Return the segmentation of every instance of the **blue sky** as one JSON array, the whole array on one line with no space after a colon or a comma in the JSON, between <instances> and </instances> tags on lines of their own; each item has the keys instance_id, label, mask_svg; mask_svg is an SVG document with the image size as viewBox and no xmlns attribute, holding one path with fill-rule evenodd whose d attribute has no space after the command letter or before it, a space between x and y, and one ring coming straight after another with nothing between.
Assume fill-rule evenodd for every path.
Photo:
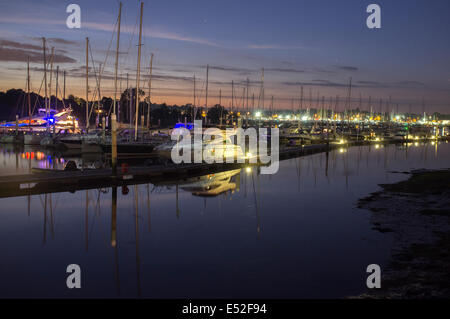
<instances>
[{"instance_id":1,"label":"blue sky","mask_svg":"<svg viewBox=\"0 0 450 319\"><path fill-rule=\"evenodd\" d=\"M170 1L144 1L144 40L142 64L143 81L147 76L151 51L155 54L154 65L153 100L157 102L180 103L192 102L194 73L197 80L197 96L204 94L205 66L210 65L210 104L217 103L218 93L222 89L223 103L228 107L232 80L236 82L235 95L241 97L247 76L251 81L250 96L259 94L260 69L265 67L265 94L267 99L274 95L276 107L290 108L293 98L298 100L302 84L307 99L310 91L315 100L318 94L328 99L339 95L341 100L345 98L350 76L354 85L353 93L354 105L358 105L361 94L364 108L370 95L373 101L386 100L391 96L392 102L407 112L411 103L413 111L421 111L423 98L430 111L450 112L450 21L448 17L450 2L445 0L424 1L420 0L372 1L351 0L259 1L220 1L216 0ZM18 0L0 3L1 70L0 90L25 86L25 55L34 52L32 83L34 89L38 90L42 75L37 49L26 45L41 46L40 37L50 37L49 46L54 46L60 59L58 65L68 73L68 92L83 96L84 39L89 36L96 64L106 62L102 94L111 95L113 87L111 76L113 71L115 38L107 59L105 59L118 13L119 1L59 1L53 0L33 1ZM120 70L125 87L125 74L129 73L130 81L134 81L136 71L138 0L124 0L123 5ZM68 29L65 25L66 5L77 2L81 8L82 29ZM371 3L379 4L382 11L382 29L370 30L366 27L366 6ZM197 103L204 104L201 97Z\"/></svg>"}]
</instances>

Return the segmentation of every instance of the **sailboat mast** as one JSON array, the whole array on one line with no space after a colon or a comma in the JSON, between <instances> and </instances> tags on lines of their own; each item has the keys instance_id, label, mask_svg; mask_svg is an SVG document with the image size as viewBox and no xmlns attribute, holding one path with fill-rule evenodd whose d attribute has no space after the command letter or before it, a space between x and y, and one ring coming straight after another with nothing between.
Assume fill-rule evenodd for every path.
<instances>
[{"instance_id":1,"label":"sailboat mast","mask_svg":"<svg viewBox=\"0 0 450 319\"><path fill-rule=\"evenodd\" d=\"M301 86L300 91L301 91L300 94L300 101L299 105L298 120L297 118L298 123L298 127L300 130L301 122L301 116L303 109L303 96L304 98L303 94L304 94L303 90L303 86Z\"/></svg>"},{"instance_id":2,"label":"sailboat mast","mask_svg":"<svg viewBox=\"0 0 450 319\"><path fill-rule=\"evenodd\" d=\"M348 124L350 120L351 104L351 98L352 82L352 78L350 77L349 87L348 100L348 109L349 109L347 118L348 120Z\"/></svg>"},{"instance_id":3,"label":"sailboat mast","mask_svg":"<svg viewBox=\"0 0 450 319\"><path fill-rule=\"evenodd\" d=\"M249 108L249 78L247 78L246 85L246 111L248 114ZM247 118L247 115L246 116Z\"/></svg>"},{"instance_id":4,"label":"sailboat mast","mask_svg":"<svg viewBox=\"0 0 450 319\"><path fill-rule=\"evenodd\" d=\"M89 64L88 57L89 43L89 39L90 38L86 37L86 111L86 132L89 128L89 108L88 93L89 89L88 82Z\"/></svg>"},{"instance_id":5,"label":"sailboat mast","mask_svg":"<svg viewBox=\"0 0 450 319\"><path fill-rule=\"evenodd\" d=\"M27 65L27 92L28 104L29 122L29 128L31 131L31 107L30 90L30 77L29 58L28 56Z\"/></svg>"},{"instance_id":6,"label":"sailboat mast","mask_svg":"<svg viewBox=\"0 0 450 319\"><path fill-rule=\"evenodd\" d=\"M300 105L299 116L300 114L303 109L303 101L304 95L303 86L301 86L300 102Z\"/></svg>"},{"instance_id":7,"label":"sailboat mast","mask_svg":"<svg viewBox=\"0 0 450 319\"><path fill-rule=\"evenodd\" d=\"M205 107L206 111L205 116L205 124L207 123L207 119L208 105L208 92L209 76L209 64L207 64L206 75L206 92Z\"/></svg>"},{"instance_id":8,"label":"sailboat mast","mask_svg":"<svg viewBox=\"0 0 450 319\"><path fill-rule=\"evenodd\" d=\"M64 69L63 74L63 84L64 82L63 87L63 100L65 100L66 96L66 72Z\"/></svg>"},{"instance_id":9,"label":"sailboat mast","mask_svg":"<svg viewBox=\"0 0 450 319\"><path fill-rule=\"evenodd\" d=\"M151 53L150 62L150 67L149 84L149 96L148 113L148 120L147 118L148 124L148 128L150 128L151 124L151 118L150 113L151 115L151 98L152 80L152 72L153 66L152 68L153 63L153 59L154 55L155 54Z\"/></svg>"},{"instance_id":10,"label":"sailboat mast","mask_svg":"<svg viewBox=\"0 0 450 319\"><path fill-rule=\"evenodd\" d=\"M54 51L54 47L51 48L50 66L50 73L49 90L49 115L51 114L50 112L51 108L52 94L52 86L53 68Z\"/></svg>"},{"instance_id":11,"label":"sailboat mast","mask_svg":"<svg viewBox=\"0 0 450 319\"><path fill-rule=\"evenodd\" d=\"M262 68L261 85L261 94L262 106L263 111L264 109L264 98L265 100L264 95L264 68Z\"/></svg>"},{"instance_id":12,"label":"sailboat mast","mask_svg":"<svg viewBox=\"0 0 450 319\"><path fill-rule=\"evenodd\" d=\"M43 49L44 75L44 81L45 99L44 101L45 105L46 112L46 116L48 119L48 104L47 97L48 99L47 86L47 71L46 52L46 41L45 37L42 38L43 42ZM46 124L46 125L48 131L48 121L47 119Z\"/></svg>"},{"instance_id":13,"label":"sailboat mast","mask_svg":"<svg viewBox=\"0 0 450 319\"><path fill-rule=\"evenodd\" d=\"M234 81L232 80L231 84L232 88L232 92L231 105L231 110L232 112L234 108L233 103L234 105Z\"/></svg>"},{"instance_id":14,"label":"sailboat mast","mask_svg":"<svg viewBox=\"0 0 450 319\"><path fill-rule=\"evenodd\" d=\"M140 73L141 51L142 31L142 27L143 7L144 3L142 2L141 1L140 14L140 22L139 35L138 56L137 67L136 88L136 98L135 119L135 141L137 140L138 136L138 129L139 107L139 93L140 77Z\"/></svg>"},{"instance_id":15,"label":"sailboat mast","mask_svg":"<svg viewBox=\"0 0 450 319\"><path fill-rule=\"evenodd\" d=\"M127 73L127 86L128 98L129 106L128 104L129 110L129 120L130 130L132 126L132 95L131 90L129 86L129 73Z\"/></svg>"},{"instance_id":16,"label":"sailboat mast","mask_svg":"<svg viewBox=\"0 0 450 319\"><path fill-rule=\"evenodd\" d=\"M55 97L56 101L55 108L57 111L58 101L58 86L59 82L58 84L59 70L59 66L57 66L56 71L56 90Z\"/></svg>"},{"instance_id":17,"label":"sailboat mast","mask_svg":"<svg viewBox=\"0 0 450 319\"><path fill-rule=\"evenodd\" d=\"M98 93L97 110L97 120L99 116L99 114L98 116L100 110L101 98L101 81L102 67L102 63L99 64L98 75ZM97 124L98 126L98 123Z\"/></svg>"},{"instance_id":18,"label":"sailboat mast","mask_svg":"<svg viewBox=\"0 0 450 319\"><path fill-rule=\"evenodd\" d=\"M194 99L193 104L193 117L192 122L194 122L196 118L196 111L195 107L196 103L196 78L194 73L193 80L194 89L193 96Z\"/></svg>"},{"instance_id":19,"label":"sailboat mast","mask_svg":"<svg viewBox=\"0 0 450 319\"><path fill-rule=\"evenodd\" d=\"M119 5L118 25L117 38L116 48L115 67L114 86L114 91L113 110L113 114L116 114L116 108L117 88L117 82L118 66L119 50L120 36L121 18L122 2L120 2Z\"/></svg>"},{"instance_id":20,"label":"sailboat mast","mask_svg":"<svg viewBox=\"0 0 450 319\"><path fill-rule=\"evenodd\" d=\"M220 88L219 90L219 99L220 115L220 126L222 126L223 112L223 107L221 106L222 92Z\"/></svg>"}]
</instances>

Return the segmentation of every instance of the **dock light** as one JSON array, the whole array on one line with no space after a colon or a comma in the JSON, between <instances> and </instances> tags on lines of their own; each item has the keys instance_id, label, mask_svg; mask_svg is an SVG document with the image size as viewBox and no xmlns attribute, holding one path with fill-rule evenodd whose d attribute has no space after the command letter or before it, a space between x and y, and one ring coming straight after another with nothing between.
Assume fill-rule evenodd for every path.
<instances>
[{"instance_id":1,"label":"dock light","mask_svg":"<svg viewBox=\"0 0 450 319\"><path fill-rule=\"evenodd\" d=\"M375 139L376 142L379 142L380 140L379 136L378 138L377 136Z\"/></svg>"},{"instance_id":2,"label":"dock light","mask_svg":"<svg viewBox=\"0 0 450 319\"><path fill-rule=\"evenodd\" d=\"M303 120L301 121L307 121L308 119L308 117L307 116L303 116L301 119Z\"/></svg>"},{"instance_id":3,"label":"dock light","mask_svg":"<svg viewBox=\"0 0 450 319\"><path fill-rule=\"evenodd\" d=\"M345 144L345 140L343 139L342 138L339 142L339 144Z\"/></svg>"},{"instance_id":4,"label":"dock light","mask_svg":"<svg viewBox=\"0 0 450 319\"><path fill-rule=\"evenodd\" d=\"M246 173L251 173L252 172L252 168L250 167L246 167Z\"/></svg>"},{"instance_id":5,"label":"dock light","mask_svg":"<svg viewBox=\"0 0 450 319\"><path fill-rule=\"evenodd\" d=\"M255 115L257 117L261 117L261 112L256 112Z\"/></svg>"},{"instance_id":6,"label":"dock light","mask_svg":"<svg viewBox=\"0 0 450 319\"><path fill-rule=\"evenodd\" d=\"M246 158L250 158L252 155L249 151L248 153L247 151Z\"/></svg>"}]
</instances>

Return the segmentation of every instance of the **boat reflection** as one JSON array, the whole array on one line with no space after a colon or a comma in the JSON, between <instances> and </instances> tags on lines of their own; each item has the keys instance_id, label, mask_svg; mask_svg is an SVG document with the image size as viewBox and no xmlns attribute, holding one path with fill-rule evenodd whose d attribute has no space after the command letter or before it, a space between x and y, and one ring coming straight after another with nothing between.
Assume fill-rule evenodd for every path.
<instances>
[{"instance_id":1,"label":"boat reflection","mask_svg":"<svg viewBox=\"0 0 450 319\"><path fill-rule=\"evenodd\" d=\"M236 190L237 186L236 180L241 172L241 169L235 169L233 170L209 174L202 176L180 180L166 181L154 184L157 187L167 186L165 187L176 186L183 190L191 193L195 196L206 197L214 197L228 192L232 192Z\"/></svg>"}]
</instances>

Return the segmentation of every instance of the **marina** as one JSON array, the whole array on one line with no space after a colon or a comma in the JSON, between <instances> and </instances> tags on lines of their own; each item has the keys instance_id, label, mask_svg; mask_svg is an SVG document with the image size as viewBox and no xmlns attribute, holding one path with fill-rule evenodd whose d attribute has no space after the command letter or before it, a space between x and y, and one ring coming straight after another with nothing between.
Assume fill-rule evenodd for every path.
<instances>
[{"instance_id":1,"label":"marina","mask_svg":"<svg viewBox=\"0 0 450 319\"><path fill-rule=\"evenodd\" d=\"M271 300L330 299L435 299L450 297L449 259L450 132L448 54L444 13L450 10L448 2L438 1L432 6L414 0L406 14L402 3L386 2L378 4L320 1L280 1L208 3L174 1L170 4L158 0L129 2L85 1L73 5L51 0L38 4L25 0L0 4L0 183L0 298L151 299L159 306L168 298L166 317L233 314L243 316L266 310L269 318L288 318L303 308L299 303L290 315L280 316ZM411 19L421 20L420 26L410 24Z\"/></svg>"}]
</instances>

